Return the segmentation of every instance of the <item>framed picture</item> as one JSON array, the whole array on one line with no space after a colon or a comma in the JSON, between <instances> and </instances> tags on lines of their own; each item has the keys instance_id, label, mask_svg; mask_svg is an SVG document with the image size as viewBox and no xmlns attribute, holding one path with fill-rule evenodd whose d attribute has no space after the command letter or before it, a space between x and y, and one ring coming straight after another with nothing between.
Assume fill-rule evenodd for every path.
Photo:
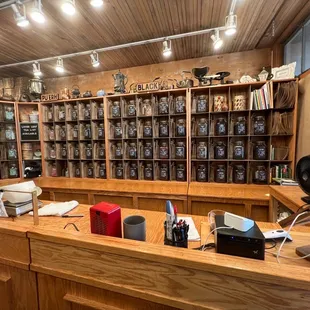
<instances>
[{"instance_id":1,"label":"framed picture","mask_svg":"<svg viewBox=\"0 0 310 310\"><path fill-rule=\"evenodd\" d=\"M287 65L284 65L280 67L272 68L273 79L275 80L284 79L294 78L295 76L296 61Z\"/></svg>"}]
</instances>

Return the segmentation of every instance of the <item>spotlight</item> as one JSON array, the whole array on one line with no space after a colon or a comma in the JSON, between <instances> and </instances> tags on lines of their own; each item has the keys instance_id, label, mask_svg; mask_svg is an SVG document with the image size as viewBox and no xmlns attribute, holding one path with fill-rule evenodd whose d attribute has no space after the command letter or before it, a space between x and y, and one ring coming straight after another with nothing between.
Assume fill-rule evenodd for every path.
<instances>
[{"instance_id":1,"label":"spotlight","mask_svg":"<svg viewBox=\"0 0 310 310\"><path fill-rule=\"evenodd\" d=\"M165 40L163 43L163 56L165 57L167 57L171 56L172 52L171 44L171 40Z\"/></svg>"},{"instance_id":2,"label":"spotlight","mask_svg":"<svg viewBox=\"0 0 310 310\"><path fill-rule=\"evenodd\" d=\"M59 57L57 60L56 66L55 68L57 72L62 73L66 70L64 70L63 59Z\"/></svg>"},{"instance_id":3,"label":"spotlight","mask_svg":"<svg viewBox=\"0 0 310 310\"><path fill-rule=\"evenodd\" d=\"M93 7L99 7L103 5L103 0L91 0L90 3Z\"/></svg>"},{"instance_id":4,"label":"spotlight","mask_svg":"<svg viewBox=\"0 0 310 310\"><path fill-rule=\"evenodd\" d=\"M213 42L214 49L218 49L222 47L223 43L223 41L221 38L220 40L219 31L217 28L215 31L215 34L212 35L211 38Z\"/></svg>"},{"instance_id":5,"label":"spotlight","mask_svg":"<svg viewBox=\"0 0 310 310\"><path fill-rule=\"evenodd\" d=\"M22 11L23 9L23 15L20 11L17 5L16 4L12 4L11 6L14 13L14 18L17 24L17 26L22 27L27 27L29 25L29 21L26 16L26 10L25 5L21 5Z\"/></svg>"},{"instance_id":6,"label":"spotlight","mask_svg":"<svg viewBox=\"0 0 310 310\"><path fill-rule=\"evenodd\" d=\"M235 34L237 30L237 15L229 14L225 19L225 28L226 26L225 34L229 36Z\"/></svg>"},{"instance_id":7,"label":"spotlight","mask_svg":"<svg viewBox=\"0 0 310 310\"><path fill-rule=\"evenodd\" d=\"M35 77L39 77L43 74L42 73L40 69L40 63L36 62L34 62L33 65L33 73Z\"/></svg>"},{"instance_id":8,"label":"spotlight","mask_svg":"<svg viewBox=\"0 0 310 310\"><path fill-rule=\"evenodd\" d=\"M76 9L75 4L75 0L65 0L62 5L61 7L63 12L66 13L66 14L71 16L75 14Z\"/></svg>"},{"instance_id":9,"label":"spotlight","mask_svg":"<svg viewBox=\"0 0 310 310\"><path fill-rule=\"evenodd\" d=\"M99 56L97 52L95 51L91 54L90 55L93 68L94 67L98 67L100 65Z\"/></svg>"},{"instance_id":10,"label":"spotlight","mask_svg":"<svg viewBox=\"0 0 310 310\"><path fill-rule=\"evenodd\" d=\"M41 24L45 22L45 17L42 11L42 4L41 0L35 0L34 5L34 6L31 11L30 15L33 20L38 23L42 23Z\"/></svg>"}]
</instances>

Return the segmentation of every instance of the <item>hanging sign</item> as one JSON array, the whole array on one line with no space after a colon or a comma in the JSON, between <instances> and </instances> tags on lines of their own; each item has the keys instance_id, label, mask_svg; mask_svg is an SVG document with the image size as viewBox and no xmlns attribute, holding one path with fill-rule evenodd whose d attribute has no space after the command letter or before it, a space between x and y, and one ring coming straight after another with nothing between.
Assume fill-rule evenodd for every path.
<instances>
[{"instance_id":1,"label":"hanging sign","mask_svg":"<svg viewBox=\"0 0 310 310\"><path fill-rule=\"evenodd\" d=\"M136 88L137 92L155 91L156 91L160 89L160 86L159 82L150 82L148 83L141 83L136 85Z\"/></svg>"},{"instance_id":2,"label":"hanging sign","mask_svg":"<svg viewBox=\"0 0 310 310\"><path fill-rule=\"evenodd\" d=\"M39 127L38 123L33 123L22 124L21 122L20 127L21 137L21 141L30 141L39 140Z\"/></svg>"},{"instance_id":3,"label":"hanging sign","mask_svg":"<svg viewBox=\"0 0 310 310\"><path fill-rule=\"evenodd\" d=\"M59 100L59 94L42 94L41 97L41 101L50 101Z\"/></svg>"}]
</instances>

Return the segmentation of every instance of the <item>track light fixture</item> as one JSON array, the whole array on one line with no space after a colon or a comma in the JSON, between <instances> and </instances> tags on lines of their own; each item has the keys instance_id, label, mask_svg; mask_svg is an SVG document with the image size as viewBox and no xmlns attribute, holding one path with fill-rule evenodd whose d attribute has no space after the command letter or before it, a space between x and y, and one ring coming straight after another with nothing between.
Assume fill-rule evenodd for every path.
<instances>
[{"instance_id":1,"label":"track light fixture","mask_svg":"<svg viewBox=\"0 0 310 310\"><path fill-rule=\"evenodd\" d=\"M45 17L42 10L42 4L41 0L35 0L34 2L34 6L31 11L30 15L31 17L35 22L43 24L45 21Z\"/></svg>"},{"instance_id":2,"label":"track light fixture","mask_svg":"<svg viewBox=\"0 0 310 310\"><path fill-rule=\"evenodd\" d=\"M171 42L171 40L165 40L163 43L163 56L166 57L170 57L172 53Z\"/></svg>"},{"instance_id":3,"label":"track light fixture","mask_svg":"<svg viewBox=\"0 0 310 310\"><path fill-rule=\"evenodd\" d=\"M91 0L90 3L93 7L99 7L103 5L103 0Z\"/></svg>"},{"instance_id":4,"label":"track light fixture","mask_svg":"<svg viewBox=\"0 0 310 310\"><path fill-rule=\"evenodd\" d=\"M29 25L29 21L26 16L26 9L24 4L17 3L19 4L12 4L11 6L14 13L14 18L17 24L17 26L22 27L26 27Z\"/></svg>"},{"instance_id":5,"label":"track light fixture","mask_svg":"<svg viewBox=\"0 0 310 310\"><path fill-rule=\"evenodd\" d=\"M56 66L55 68L57 72L62 73L65 71L64 68L63 59L59 57L57 60Z\"/></svg>"},{"instance_id":6,"label":"track light fixture","mask_svg":"<svg viewBox=\"0 0 310 310\"><path fill-rule=\"evenodd\" d=\"M231 12L225 19L225 25L226 31L225 29L225 34L229 36L235 34L237 30L237 15L233 15Z\"/></svg>"},{"instance_id":7,"label":"track light fixture","mask_svg":"<svg viewBox=\"0 0 310 310\"><path fill-rule=\"evenodd\" d=\"M61 8L64 13L71 16L75 14L76 11L75 0L65 0L62 5Z\"/></svg>"},{"instance_id":8,"label":"track light fixture","mask_svg":"<svg viewBox=\"0 0 310 310\"><path fill-rule=\"evenodd\" d=\"M97 52L95 51L91 53L90 56L93 68L94 67L98 67L100 65L99 56Z\"/></svg>"},{"instance_id":9,"label":"track light fixture","mask_svg":"<svg viewBox=\"0 0 310 310\"><path fill-rule=\"evenodd\" d=\"M33 73L35 77L39 77L43 74L42 73L40 69L40 63L36 62L34 62L33 65Z\"/></svg>"},{"instance_id":10,"label":"track light fixture","mask_svg":"<svg viewBox=\"0 0 310 310\"><path fill-rule=\"evenodd\" d=\"M213 42L214 49L218 49L222 47L223 43L223 40L220 38L219 31L218 29L215 29L215 33L211 36L211 38Z\"/></svg>"}]
</instances>

